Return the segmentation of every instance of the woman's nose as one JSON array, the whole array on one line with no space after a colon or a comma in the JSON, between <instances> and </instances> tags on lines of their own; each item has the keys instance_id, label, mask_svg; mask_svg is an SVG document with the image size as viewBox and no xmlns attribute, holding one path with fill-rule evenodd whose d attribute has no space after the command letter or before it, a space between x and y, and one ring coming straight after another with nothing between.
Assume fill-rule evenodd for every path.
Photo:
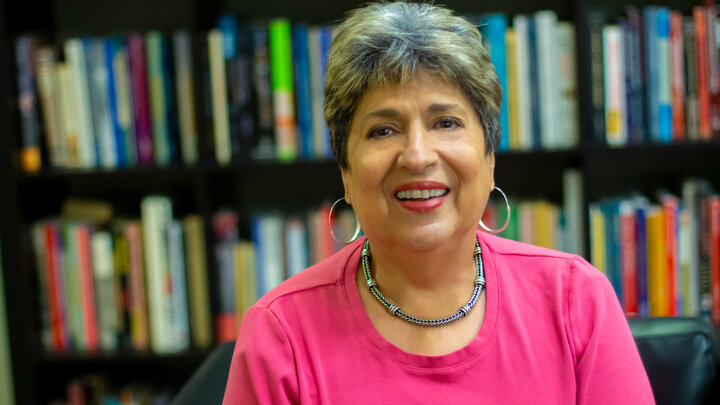
<instances>
[{"instance_id":1,"label":"woman's nose","mask_svg":"<svg viewBox=\"0 0 720 405\"><path fill-rule=\"evenodd\" d=\"M406 135L403 149L398 159L398 164L408 169L413 172L420 172L435 164L437 160L437 154L434 148L429 130L423 124L419 123L410 126Z\"/></svg>"}]
</instances>

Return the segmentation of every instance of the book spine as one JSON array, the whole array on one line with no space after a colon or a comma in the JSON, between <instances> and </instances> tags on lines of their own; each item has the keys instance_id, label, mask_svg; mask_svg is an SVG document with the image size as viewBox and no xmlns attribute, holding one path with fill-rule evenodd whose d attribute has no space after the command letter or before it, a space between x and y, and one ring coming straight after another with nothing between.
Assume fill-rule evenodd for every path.
<instances>
[{"instance_id":1,"label":"book spine","mask_svg":"<svg viewBox=\"0 0 720 405\"><path fill-rule=\"evenodd\" d=\"M91 255L91 250L90 233L88 228L84 226L80 226L76 228L74 237L77 244L77 262L81 285L82 297L82 305L84 318L86 347L89 350L97 350L99 347L99 338L95 288Z\"/></svg>"},{"instance_id":2,"label":"book spine","mask_svg":"<svg viewBox=\"0 0 720 405\"><path fill-rule=\"evenodd\" d=\"M159 32L155 31L151 31L146 36L146 49L147 71L150 107L155 163L160 166L164 166L170 164L172 159L169 128L166 95L167 90L164 76L163 49L165 45L165 40Z\"/></svg>"},{"instance_id":3,"label":"book spine","mask_svg":"<svg viewBox=\"0 0 720 405\"><path fill-rule=\"evenodd\" d=\"M508 94L507 77L507 63L505 41L505 35L507 28L507 17L502 14L491 14L483 17L483 28L485 32L486 39L489 44L489 52L491 61L494 66L503 94ZM509 150L509 123L507 97L503 97L499 117L501 129L502 132L498 149L501 152ZM537 39L540 40L540 35Z\"/></svg>"},{"instance_id":4,"label":"book spine","mask_svg":"<svg viewBox=\"0 0 720 405\"><path fill-rule=\"evenodd\" d=\"M676 286L676 273L678 264L677 249L677 227L678 201L673 197L665 197L662 202L664 212L665 230L665 249L667 280L667 293L668 299L666 313L670 316L675 316L677 312L676 298L678 293Z\"/></svg>"},{"instance_id":5,"label":"book spine","mask_svg":"<svg viewBox=\"0 0 720 405\"><path fill-rule=\"evenodd\" d=\"M65 300L62 275L63 271L62 266L62 256L60 246L62 242L57 239L61 238L60 233L56 224L48 224L45 229L45 236L47 265L50 295L50 311L53 328L54 346L57 351L64 351L68 350L70 346L69 337L67 326Z\"/></svg>"},{"instance_id":6,"label":"book spine","mask_svg":"<svg viewBox=\"0 0 720 405\"><path fill-rule=\"evenodd\" d=\"M687 218L687 223L683 226L683 230L687 235L685 241L686 245L680 250L685 252L687 256L689 270L686 274L686 289L690 292L686 294L685 300L687 309L686 316L698 316L700 299L699 294L699 233L698 184L696 180L684 180L682 187L682 206Z\"/></svg>"},{"instance_id":7,"label":"book spine","mask_svg":"<svg viewBox=\"0 0 720 405\"><path fill-rule=\"evenodd\" d=\"M35 39L28 36L21 36L15 42L15 55L17 68L18 102L22 132L22 145L20 155L20 159L23 170L30 172L35 172L40 170L42 163L40 147L40 126L35 87L36 83L33 59L35 48Z\"/></svg>"},{"instance_id":8,"label":"book spine","mask_svg":"<svg viewBox=\"0 0 720 405\"><path fill-rule=\"evenodd\" d=\"M518 108L517 115L518 119L519 149L528 150L532 148L532 123L531 98L527 96L530 92L529 50L528 47L528 17L523 15L514 16L513 23L516 44L515 49L516 53L515 57L517 76L517 88L518 98L517 102Z\"/></svg>"},{"instance_id":9,"label":"book spine","mask_svg":"<svg viewBox=\"0 0 720 405\"><path fill-rule=\"evenodd\" d=\"M179 128L180 132L180 142L182 155L182 159L185 164L193 164L197 162L198 158L198 136L195 115L195 96L193 82L192 52L189 35L187 31L176 31L173 36L174 46L174 57L176 69L176 81L175 81L180 124Z\"/></svg>"},{"instance_id":10,"label":"book spine","mask_svg":"<svg viewBox=\"0 0 720 405\"><path fill-rule=\"evenodd\" d=\"M657 93L658 103L658 113L657 111L658 124L657 141L663 143L671 143L673 134L672 133L673 126L672 119L673 113L671 107L672 98L671 93L672 74L670 69L672 65L672 57L670 45L670 11L665 8L658 8L657 13L657 75L658 89Z\"/></svg>"},{"instance_id":11,"label":"book spine","mask_svg":"<svg viewBox=\"0 0 720 405\"><path fill-rule=\"evenodd\" d=\"M184 350L188 348L190 344L190 329L188 317L188 304L186 283L184 254L182 224L178 221L170 221L167 232L168 252L171 279L172 283L171 290L171 325L173 329L173 348L176 350Z\"/></svg>"},{"instance_id":12,"label":"book spine","mask_svg":"<svg viewBox=\"0 0 720 405\"><path fill-rule=\"evenodd\" d=\"M251 29L252 67L252 78L255 106L254 118L257 134L253 152L253 157L258 160L275 158L275 150L272 87L270 73L270 56L267 26L258 25Z\"/></svg>"},{"instance_id":13,"label":"book spine","mask_svg":"<svg viewBox=\"0 0 720 405\"><path fill-rule=\"evenodd\" d=\"M223 55L223 33L219 30L211 30L208 34L208 45L210 64L210 73L212 85L213 115L214 128L215 154L216 161L222 165L228 164L231 160L230 127L228 112L227 95L227 89L225 63Z\"/></svg>"},{"instance_id":14,"label":"book spine","mask_svg":"<svg viewBox=\"0 0 720 405\"><path fill-rule=\"evenodd\" d=\"M648 296L650 316L669 316L668 310L670 297L668 295L668 282L666 265L665 230L665 221L663 212L659 207L654 207L649 210L647 217L647 257L648 279Z\"/></svg>"},{"instance_id":15,"label":"book spine","mask_svg":"<svg viewBox=\"0 0 720 405\"><path fill-rule=\"evenodd\" d=\"M629 86L626 90L629 94L629 101L627 105L628 115L628 141L634 143L643 143L645 129L643 118L645 114L643 92L643 72L642 35L643 30L642 23L642 18L638 9L634 7L627 7L627 22L628 26L626 42L627 68L627 77L629 77Z\"/></svg>"},{"instance_id":16,"label":"book spine","mask_svg":"<svg viewBox=\"0 0 720 405\"><path fill-rule=\"evenodd\" d=\"M508 150L520 150L520 141L519 106L517 61L516 38L515 32L513 28L508 28L505 33L505 44L507 56L507 89L508 107L509 135Z\"/></svg>"},{"instance_id":17,"label":"book spine","mask_svg":"<svg viewBox=\"0 0 720 405\"><path fill-rule=\"evenodd\" d=\"M78 242L74 233L77 225L73 223L63 222L60 230L61 230L64 243L63 248L63 274L66 303L66 313L71 344L74 349L83 351L87 349L87 344L85 340L85 332L86 326L84 323L82 301L81 286L79 272L80 272L78 260L79 256L78 251Z\"/></svg>"},{"instance_id":18,"label":"book spine","mask_svg":"<svg viewBox=\"0 0 720 405\"><path fill-rule=\"evenodd\" d=\"M558 138L557 117L558 88L557 81L557 56L555 32L555 27L557 23L557 17L554 11L541 11L535 14L536 28L536 46L539 51L537 55L540 98L541 140L543 148L555 148L559 146Z\"/></svg>"},{"instance_id":19,"label":"book spine","mask_svg":"<svg viewBox=\"0 0 720 405\"><path fill-rule=\"evenodd\" d=\"M118 166L118 149L111 122L109 100L109 71L106 61L104 40L96 38L86 38L83 42L86 58L87 75L89 91L89 99L92 110L91 118L98 151L98 159L101 166L107 168L114 168Z\"/></svg>"},{"instance_id":20,"label":"book spine","mask_svg":"<svg viewBox=\"0 0 720 405\"><path fill-rule=\"evenodd\" d=\"M94 278L97 291L97 303L100 346L103 350L113 350L117 349L117 332L118 328L117 319L117 304L116 287L114 277L113 254L112 240L109 233L104 231L95 233L90 236L90 241L92 256Z\"/></svg>"},{"instance_id":21,"label":"book spine","mask_svg":"<svg viewBox=\"0 0 720 405\"><path fill-rule=\"evenodd\" d=\"M700 310L701 315L709 318L711 316L712 304L711 256L710 215L709 198L705 195L701 195L698 200L699 208L699 226L700 230L699 257L699 278Z\"/></svg>"},{"instance_id":22,"label":"book spine","mask_svg":"<svg viewBox=\"0 0 720 405\"><path fill-rule=\"evenodd\" d=\"M237 227L237 215L229 211L223 211L213 215L213 229L215 236L215 246L214 251L218 268L219 292L219 311L217 325L217 337L220 342L231 341L236 338L238 327L235 309L235 267L233 249L238 240Z\"/></svg>"},{"instance_id":23,"label":"book spine","mask_svg":"<svg viewBox=\"0 0 720 405\"><path fill-rule=\"evenodd\" d=\"M605 17L604 13L596 11L592 11L588 13L587 20L590 43L589 50L589 55L591 74L591 100L592 110L591 115L593 138L597 144L604 144L606 140L605 122L606 123L605 108L603 54L603 30L605 23ZM537 79L531 76L531 84ZM531 58L531 73L533 63Z\"/></svg>"},{"instance_id":24,"label":"book spine","mask_svg":"<svg viewBox=\"0 0 720 405\"><path fill-rule=\"evenodd\" d=\"M35 66L36 70L38 91L43 118L48 154L48 159L51 166L55 168L62 168L66 166L67 160L59 106L60 98L59 92L60 90L57 76L56 57L54 49L49 47L45 47L37 50L35 54Z\"/></svg>"},{"instance_id":25,"label":"book spine","mask_svg":"<svg viewBox=\"0 0 720 405\"><path fill-rule=\"evenodd\" d=\"M688 140L697 140L699 136L698 85L698 72L696 48L695 24L692 17L683 17L684 45L685 86L686 136Z\"/></svg>"},{"instance_id":26,"label":"book spine","mask_svg":"<svg viewBox=\"0 0 720 405\"><path fill-rule=\"evenodd\" d=\"M309 266L307 240L307 234L305 225L303 221L297 218L293 218L288 220L285 224L285 244L287 248L287 261L286 266L289 277L299 273Z\"/></svg>"},{"instance_id":27,"label":"book spine","mask_svg":"<svg viewBox=\"0 0 720 405\"><path fill-rule=\"evenodd\" d=\"M709 226L710 250L709 248L710 264L711 304L711 320L715 326L720 326L720 196L714 195L708 198L709 222Z\"/></svg>"},{"instance_id":28,"label":"book spine","mask_svg":"<svg viewBox=\"0 0 720 405\"><path fill-rule=\"evenodd\" d=\"M210 347L212 343L212 331L209 294L207 263L204 236L204 227L202 219L199 215L191 215L184 219L184 232L186 240L186 261L188 269L188 289L190 305L190 324L193 344L197 347Z\"/></svg>"},{"instance_id":29,"label":"book spine","mask_svg":"<svg viewBox=\"0 0 720 405\"><path fill-rule=\"evenodd\" d=\"M145 39L140 35L132 35L127 38L128 51L130 70L130 77L132 85L132 101L138 163L142 165L150 165L155 161L151 118L150 113L150 104L148 94L148 75L146 62Z\"/></svg>"},{"instance_id":30,"label":"book spine","mask_svg":"<svg viewBox=\"0 0 720 405\"><path fill-rule=\"evenodd\" d=\"M558 145L564 147L573 147L579 144L580 135L578 113L577 85L575 27L569 22L558 22L556 26L557 64L558 101L556 122L559 127Z\"/></svg>"},{"instance_id":31,"label":"book spine","mask_svg":"<svg viewBox=\"0 0 720 405\"><path fill-rule=\"evenodd\" d=\"M538 62L539 64L538 54L536 28L536 22L534 18L528 18L528 34L529 56L530 80L531 86L530 86L532 118L532 129L533 149L539 149L543 147L541 135L542 133L542 123L540 106L541 98L539 80L540 82Z\"/></svg>"},{"instance_id":32,"label":"book spine","mask_svg":"<svg viewBox=\"0 0 720 405\"><path fill-rule=\"evenodd\" d=\"M146 350L149 346L149 334L148 317L146 301L145 274L146 275L143 262L143 251L142 230L139 223L134 222L127 225L123 231L128 241L129 267L128 303L130 315L130 328L132 347L137 350Z\"/></svg>"},{"instance_id":33,"label":"book spine","mask_svg":"<svg viewBox=\"0 0 720 405\"><path fill-rule=\"evenodd\" d=\"M623 295L624 310L627 317L634 317L638 316L637 255L636 219L634 205L628 202L622 202L620 210L620 230L621 250L623 290L624 296Z\"/></svg>"},{"instance_id":34,"label":"book spine","mask_svg":"<svg viewBox=\"0 0 720 405\"><path fill-rule=\"evenodd\" d=\"M604 82L606 125L606 143L612 146L620 146L627 144L627 136L625 114L626 109L625 104L624 56L622 35L623 35L621 28L615 25L608 25L603 30L603 62L605 69Z\"/></svg>"},{"instance_id":35,"label":"book spine","mask_svg":"<svg viewBox=\"0 0 720 405\"><path fill-rule=\"evenodd\" d=\"M283 161L293 160L297 154L297 138L295 124L294 111L292 53L290 23L285 19L273 19L269 25L269 40L271 71L271 77L273 96L273 113L275 126L276 158Z\"/></svg>"},{"instance_id":36,"label":"book spine","mask_svg":"<svg viewBox=\"0 0 720 405\"><path fill-rule=\"evenodd\" d=\"M313 111L312 106L313 100L312 100L309 46L308 27L304 25L299 25L292 28L292 37L294 68L294 75L297 116L297 123L298 135L300 139L300 156L304 159L310 159L314 157L315 153L315 148L313 142L313 122L312 117Z\"/></svg>"},{"instance_id":37,"label":"book spine","mask_svg":"<svg viewBox=\"0 0 720 405\"><path fill-rule=\"evenodd\" d=\"M685 83L684 54L683 23L681 12L673 11L670 15L670 27L672 71L672 84L671 88L672 98L671 108L672 112L672 141L680 141L685 139L686 120L685 117Z\"/></svg>"},{"instance_id":38,"label":"book spine","mask_svg":"<svg viewBox=\"0 0 720 405\"><path fill-rule=\"evenodd\" d=\"M706 25L707 33L708 67L708 86L710 101L710 119L711 133L713 137L720 137L720 62L718 59L718 46L720 46L720 39L716 33L717 17L717 11L713 1L709 1L706 7L706 15L707 21Z\"/></svg>"},{"instance_id":39,"label":"book spine","mask_svg":"<svg viewBox=\"0 0 720 405\"><path fill-rule=\"evenodd\" d=\"M35 261L36 277L38 281L38 307L40 308L41 340L43 347L46 351L51 352L55 349L54 345L53 326L51 311L51 294L48 264L48 260L46 252L45 233L45 224L41 222L33 224L31 232Z\"/></svg>"},{"instance_id":40,"label":"book spine","mask_svg":"<svg viewBox=\"0 0 720 405\"><path fill-rule=\"evenodd\" d=\"M709 74L707 25L707 21L705 9L701 7L693 7L693 14L695 25L696 51L696 56L698 92L699 130L700 139L706 140L711 138L710 108Z\"/></svg>"},{"instance_id":41,"label":"book spine","mask_svg":"<svg viewBox=\"0 0 720 405\"><path fill-rule=\"evenodd\" d=\"M646 215L647 211L645 207L641 206L636 209L636 225L637 269L638 291L638 316L642 317L646 317L650 315L649 301L648 296L648 249L647 226Z\"/></svg>"},{"instance_id":42,"label":"book spine","mask_svg":"<svg viewBox=\"0 0 720 405\"><path fill-rule=\"evenodd\" d=\"M65 41L65 55L73 88L72 94L73 98L72 102L76 103L77 121L77 146L79 165L84 168L90 168L97 165L97 149L93 126L92 116L93 112L90 100L88 85L88 77L85 51L82 40L78 38L74 38Z\"/></svg>"},{"instance_id":43,"label":"book spine","mask_svg":"<svg viewBox=\"0 0 720 405\"><path fill-rule=\"evenodd\" d=\"M116 62L116 53L120 52L122 48L121 44L116 44L117 39L116 37L105 38L103 48L104 52L105 64L107 67L107 100L111 132L116 154L117 166L122 167L128 166L127 148L125 134L120 120L119 103L119 94L122 90L120 88L121 83L118 79L120 72L115 71L120 67Z\"/></svg>"},{"instance_id":44,"label":"book spine","mask_svg":"<svg viewBox=\"0 0 720 405\"><path fill-rule=\"evenodd\" d=\"M659 115L660 107L659 88L660 90L659 68L659 56L658 47L659 43L658 32L658 7L650 6L643 10L644 15L645 31L645 63L647 79L646 82L646 115L648 123L648 139L656 142L659 140L660 128L660 119Z\"/></svg>"}]
</instances>

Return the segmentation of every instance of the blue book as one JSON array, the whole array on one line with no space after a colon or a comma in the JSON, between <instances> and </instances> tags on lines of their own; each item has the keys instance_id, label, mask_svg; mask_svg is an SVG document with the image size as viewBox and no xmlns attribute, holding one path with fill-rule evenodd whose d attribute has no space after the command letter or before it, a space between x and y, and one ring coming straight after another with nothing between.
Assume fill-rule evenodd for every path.
<instances>
[{"instance_id":1,"label":"blue book","mask_svg":"<svg viewBox=\"0 0 720 405\"><path fill-rule=\"evenodd\" d=\"M121 73L116 71L121 63L127 64L127 58L123 59L122 55L124 44L121 37L109 37L105 39L105 57L108 70L108 92L110 115L116 149L117 164L119 168L129 166L130 160L128 156L127 132L130 127L124 127L121 115L121 106L118 105L118 92L123 91L117 87L122 85L118 80ZM126 68L125 74L129 73Z\"/></svg>"},{"instance_id":2,"label":"blue book","mask_svg":"<svg viewBox=\"0 0 720 405\"><path fill-rule=\"evenodd\" d=\"M165 115L169 145L169 156L170 162L175 162L180 160L180 156L179 143L180 145L179 124L176 99L175 68L173 53L171 46L171 42L164 38L161 44L162 72L162 76L164 85Z\"/></svg>"},{"instance_id":3,"label":"blue book","mask_svg":"<svg viewBox=\"0 0 720 405\"><path fill-rule=\"evenodd\" d=\"M308 42L308 26L300 24L293 27L292 34L293 59L294 63L295 87L297 127L299 132L300 144L300 154L301 158L306 159L312 158L314 154L312 116L312 97L311 84L310 61Z\"/></svg>"},{"instance_id":4,"label":"blue book","mask_svg":"<svg viewBox=\"0 0 720 405\"><path fill-rule=\"evenodd\" d=\"M330 46L332 41L332 29L329 27L323 27L320 32L320 44L322 56L322 61L321 65L322 69L323 87L324 88L325 79L327 63L329 55ZM327 157L331 159L333 156L332 151L330 146L329 131L326 125L324 125L324 130L325 134L324 138L325 142L325 148L323 149L327 151Z\"/></svg>"},{"instance_id":5,"label":"blue book","mask_svg":"<svg viewBox=\"0 0 720 405\"><path fill-rule=\"evenodd\" d=\"M672 143L672 127L671 88L670 84L672 79L670 69L670 10L663 7L657 9L657 61L656 65L658 70L657 78L658 82L658 131L656 141L663 143Z\"/></svg>"},{"instance_id":6,"label":"blue book","mask_svg":"<svg viewBox=\"0 0 720 405\"><path fill-rule=\"evenodd\" d=\"M112 132L110 117L108 90L107 84L108 72L105 59L104 44L103 40L99 38L85 37L83 41L87 75L87 84L89 91L89 97L92 126L92 132L95 138L96 163L104 167L117 167L115 138Z\"/></svg>"},{"instance_id":7,"label":"blue book","mask_svg":"<svg viewBox=\"0 0 720 405\"><path fill-rule=\"evenodd\" d=\"M646 206L643 204L638 204L636 212L636 241L637 266L638 306L638 316L643 317L649 316L648 288L647 281L647 246L646 223Z\"/></svg>"},{"instance_id":8,"label":"blue book","mask_svg":"<svg viewBox=\"0 0 720 405\"><path fill-rule=\"evenodd\" d=\"M602 202L601 207L605 221L606 232L605 236L606 256L606 270L608 278L616 293L620 302L622 303L622 282L620 244L619 209L619 202L616 198Z\"/></svg>"},{"instance_id":9,"label":"blue book","mask_svg":"<svg viewBox=\"0 0 720 405\"><path fill-rule=\"evenodd\" d=\"M262 216L254 216L251 221L251 236L253 243L256 275L257 295L258 298L263 296L267 292L267 288L265 280L265 267L263 253Z\"/></svg>"},{"instance_id":10,"label":"blue book","mask_svg":"<svg viewBox=\"0 0 720 405\"><path fill-rule=\"evenodd\" d=\"M489 52L491 61L495 67L496 73L502 89L503 97L499 117L502 133L498 149L501 152L509 150L509 126L507 98L508 93L507 86L507 64L505 35L507 28L507 17L502 14L487 14L482 19L481 30L489 46Z\"/></svg>"},{"instance_id":11,"label":"blue book","mask_svg":"<svg viewBox=\"0 0 720 405\"><path fill-rule=\"evenodd\" d=\"M647 105L646 103L647 130L648 132L646 139L653 140L658 140L660 131L659 118L659 96L658 55L658 7L654 6L649 6L643 9L644 28L645 38L645 56L646 78L645 88Z\"/></svg>"},{"instance_id":12,"label":"blue book","mask_svg":"<svg viewBox=\"0 0 720 405\"><path fill-rule=\"evenodd\" d=\"M538 149L542 148L541 131L541 121L539 103L540 105L539 72L537 66L538 60L536 42L535 18L528 18L528 48L529 54L528 58L529 62L530 79L531 105L532 116L531 125L532 129L533 149Z\"/></svg>"},{"instance_id":13,"label":"blue book","mask_svg":"<svg viewBox=\"0 0 720 405\"><path fill-rule=\"evenodd\" d=\"M626 67L630 81L628 86L630 99L627 105L629 125L628 126L628 139L630 143L642 143L645 136L643 86L643 73L642 68L643 64L641 52L641 33L642 25L640 13L637 8L631 6L627 8L627 25L628 27L626 41Z\"/></svg>"}]
</instances>

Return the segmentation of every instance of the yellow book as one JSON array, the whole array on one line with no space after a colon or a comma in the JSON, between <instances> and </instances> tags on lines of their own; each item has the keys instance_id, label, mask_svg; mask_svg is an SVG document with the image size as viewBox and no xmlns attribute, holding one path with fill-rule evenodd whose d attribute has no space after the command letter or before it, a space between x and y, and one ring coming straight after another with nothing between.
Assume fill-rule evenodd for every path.
<instances>
[{"instance_id":1,"label":"yellow book","mask_svg":"<svg viewBox=\"0 0 720 405\"><path fill-rule=\"evenodd\" d=\"M507 65L508 106L509 128L509 146L511 150L521 149L520 135L518 80L518 74L516 52L516 38L513 28L508 28L505 34Z\"/></svg>"},{"instance_id":2,"label":"yellow book","mask_svg":"<svg viewBox=\"0 0 720 405\"><path fill-rule=\"evenodd\" d=\"M605 220L599 205L595 204L591 204L589 210L591 234L591 260L593 265L598 269L607 275L605 240Z\"/></svg>"},{"instance_id":3,"label":"yellow book","mask_svg":"<svg viewBox=\"0 0 720 405\"><path fill-rule=\"evenodd\" d=\"M667 264L665 253L665 217L661 208L656 206L649 208L647 216L647 259L648 281L648 299L650 314L652 316L668 316L669 299L668 288L668 276L666 268Z\"/></svg>"},{"instance_id":4,"label":"yellow book","mask_svg":"<svg viewBox=\"0 0 720 405\"><path fill-rule=\"evenodd\" d=\"M206 253L204 239L204 230L202 218L198 215L194 214L185 218L183 224L186 241L186 262L187 268L190 326L192 341L195 346L204 348L212 346L212 319L210 310L209 289L208 285Z\"/></svg>"},{"instance_id":5,"label":"yellow book","mask_svg":"<svg viewBox=\"0 0 720 405\"><path fill-rule=\"evenodd\" d=\"M533 229L533 237L535 245L548 248L553 248L554 242L554 238L552 222L553 221L552 208L550 203L544 201L540 201L534 204L533 214L533 220L534 224Z\"/></svg>"},{"instance_id":6,"label":"yellow book","mask_svg":"<svg viewBox=\"0 0 720 405\"><path fill-rule=\"evenodd\" d=\"M257 300L254 256L254 245L248 241L239 241L234 248L235 278L235 305L237 320L239 326L245 313Z\"/></svg>"}]
</instances>

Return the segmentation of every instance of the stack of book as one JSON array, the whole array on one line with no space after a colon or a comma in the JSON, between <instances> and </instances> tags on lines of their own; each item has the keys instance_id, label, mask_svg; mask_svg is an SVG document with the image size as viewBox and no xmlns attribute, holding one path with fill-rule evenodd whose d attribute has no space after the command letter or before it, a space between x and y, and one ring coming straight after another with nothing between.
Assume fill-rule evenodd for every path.
<instances>
[{"instance_id":1,"label":"stack of book","mask_svg":"<svg viewBox=\"0 0 720 405\"><path fill-rule=\"evenodd\" d=\"M710 5L693 7L691 16L683 16L681 12L658 6L650 6L640 9L628 6L625 14L615 18L607 12L592 10L588 15L590 42L592 121L594 136L598 142L614 146L642 143L658 143L665 144L687 141L706 141L720 137L720 66L717 37L720 24L715 6L710 1Z\"/></svg>"},{"instance_id":2,"label":"stack of book","mask_svg":"<svg viewBox=\"0 0 720 405\"><path fill-rule=\"evenodd\" d=\"M683 183L681 198L662 190L658 192L656 201L652 201L644 196L634 193L626 197L606 199L592 204L589 209L591 232L591 255L593 264L607 275L616 292L625 311L628 316L709 316L716 325L720 324L720 195L705 181L689 179Z\"/></svg>"},{"instance_id":3,"label":"stack of book","mask_svg":"<svg viewBox=\"0 0 720 405\"><path fill-rule=\"evenodd\" d=\"M196 215L190 215L181 221L174 219L170 199L160 196L147 196L141 203L141 219L113 219L111 206L107 203L70 200L65 203L62 217L36 222L32 228L40 300L42 341L47 351L86 351L127 349L150 350L160 353L175 352L186 349L192 344L198 347L210 347L212 336L202 219Z\"/></svg>"}]
</instances>

